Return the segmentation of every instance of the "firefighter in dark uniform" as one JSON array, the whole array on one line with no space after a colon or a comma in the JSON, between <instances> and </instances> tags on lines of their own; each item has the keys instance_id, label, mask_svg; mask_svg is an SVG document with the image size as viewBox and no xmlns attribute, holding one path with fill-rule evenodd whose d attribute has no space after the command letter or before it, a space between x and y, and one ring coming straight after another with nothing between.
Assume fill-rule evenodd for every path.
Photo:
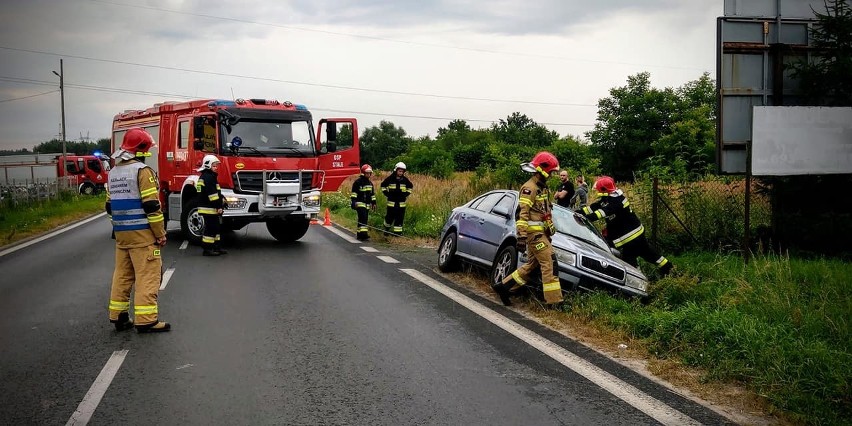
<instances>
[{"instance_id":1,"label":"firefighter in dark uniform","mask_svg":"<svg viewBox=\"0 0 852 426\"><path fill-rule=\"evenodd\" d=\"M221 226L220 217L223 213L224 200L218 180L218 169L220 165L220 161L215 155L209 154L204 156L201 167L197 170L202 173L196 183L196 189L199 199L198 212L203 218L203 227L202 240L203 256L219 256L228 252L220 247L220 230Z\"/></svg>"},{"instance_id":2,"label":"firefighter in dark uniform","mask_svg":"<svg viewBox=\"0 0 852 426\"><path fill-rule=\"evenodd\" d=\"M394 168L394 173L385 178L381 184L381 190L387 198L387 208L384 225L385 229L390 231L396 235L401 235L403 231L403 224L406 207L406 200L411 193L413 185L409 179L405 176L406 170L406 165L402 162L398 162Z\"/></svg>"},{"instance_id":3,"label":"firefighter in dark uniform","mask_svg":"<svg viewBox=\"0 0 852 426\"><path fill-rule=\"evenodd\" d=\"M132 128L126 131L120 147L112 156L118 163L109 171L105 209L112 221L114 237L116 241L115 264L109 304L109 319L119 331L135 327L139 333L168 331L171 327L169 323L158 320L158 294L162 276L161 248L166 244L166 229L159 199L159 184L155 171L144 164L144 158L151 155L149 151L155 144L153 137L146 131L140 128ZM134 294L134 312L135 322L129 318L130 298L132 290Z\"/></svg>"},{"instance_id":4,"label":"firefighter in dark uniform","mask_svg":"<svg viewBox=\"0 0 852 426\"><path fill-rule=\"evenodd\" d=\"M650 246L644 234L644 228L640 220L633 211L623 191L617 188L613 179L607 176L603 176L594 181L593 190L599 195L599 200L589 206L583 207L582 212L591 222L604 218L606 222L605 235L609 243L621 252L623 260L634 267L638 267L638 256L657 266L662 276L668 275L672 268L672 264L656 250Z\"/></svg>"},{"instance_id":5,"label":"firefighter in dark uniform","mask_svg":"<svg viewBox=\"0 0 852 426\"><path fill-rule=\"evenodd\" d=\"M555 231L551 215L551 199L547 184L547 180L553 172L559 170L558 161L554 155L548 152L540 152L533 157L532 161L521 165L523 170L534 174L519 190L519 204L520 212L516 223L517 247L518 253L527 252L527 262L511 274L505 277L502 282L493 288L506 306L511 305L510 292L515 285L522 286L528 282L536 268L540 268L545 302L550 304L562 301L561 285L558 277L556 257L551 245L551 238Z\"/></svg>"},{"instance_id":6,"label":"firefighter in dark uniform","mask_svg":"<svg viewBox=\"0 0 852 426\"><path fill-rule=\"evenodd\" d=\"M376 196L373 184L370 179L372 175L373 171L369 164L364 164L361 168L361 175L354 181L351 191L351 207L357 211L357 239L361 241L365 241L369 239L368 226L368 209L375 211L376 207Z\"/></svg>"}]
</instances>

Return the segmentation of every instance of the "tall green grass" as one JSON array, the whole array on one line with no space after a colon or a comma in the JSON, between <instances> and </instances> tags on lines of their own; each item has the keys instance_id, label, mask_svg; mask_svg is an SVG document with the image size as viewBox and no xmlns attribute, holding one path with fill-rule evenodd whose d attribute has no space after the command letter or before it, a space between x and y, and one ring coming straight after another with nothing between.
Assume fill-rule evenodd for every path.
<instances>
[{"instance_id":1,"label":"tall green grass","mask_svg":"<svg viewBox=\"0 0 852 426\"><path fill-rule=\"evenodd\" d=\"M738 256L725 255L691 254L673 258L680 274L654 283L650 304L613 298L603 294L581 294L569 300L563 307L567 312L617 329L645 342L653 354L662 358L674 358L707 371L706 380L742 382L799 421L810 424L844 424L852 417L852 335L849 322L852 311L852 265L841 261L823 260L800 260L768 255L758 256L746 266Z\"/></svg>"}]
</instances>

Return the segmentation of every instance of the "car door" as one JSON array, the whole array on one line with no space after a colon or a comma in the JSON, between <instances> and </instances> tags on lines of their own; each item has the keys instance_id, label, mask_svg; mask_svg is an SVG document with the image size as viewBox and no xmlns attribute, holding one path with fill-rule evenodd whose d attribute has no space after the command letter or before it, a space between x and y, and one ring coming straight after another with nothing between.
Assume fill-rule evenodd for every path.
<instances>
[{"instance_id":1,"label":"car door","mask_svg":"<svg viewBox=\"0 0 852 426\"><path fill-rule=\"evenodd\" d=\"M463 254L472 256L476 256L475 252L482 239L480 223L485 213L480 209L487 208L488 212L503 194L501 193L490 192L481 196L473 201L459 213L458 222L458 228L459 232L458 237L457 251Z\"/></svg>"},{"instance_id":2,"label":"car door","mask_svg":"<svg viewBox=\"0 0 852 426\"><path fill-rule=\"evenodd\" d=\"M516 200L515 196L507 193L501 198L484 218L481 224L482 232L485 237L483 243L479 245L480 252L476 256L490 261L494 259L501 243L514 226L514 222L512 216L514 215Z\"/></svg>"},{"instance_id":3,"label":"car door","mask_svg":"<svg viewBox=\"0 0 852 426\"><path fill-rule=\"evenodd\" d=\"M360 151L357 120L353 118L329 118L320 120L317 130L316 145L318 156L318 169L325 171L322 192L336 191L347 177L358 174L360 170Z\"/></svg>"},{"instance_id":4,"label":"car door","mask_svg":"<svg viewBox=\"0 0 852 426\"><path fill-rule=\"evenodd\" d=\"M470 250L470 254L480 259L485 263L490 262L490 258L484 257L485 253L489 252L489 246L497 244L493 236L488 234L484 225L487 221L493 208L500 200L505 195L504 191L495 191L486 195L481 202L474 206L468 214L467 220L470 224L470 242L471 246Z\"/></svg>"}]
</instances>

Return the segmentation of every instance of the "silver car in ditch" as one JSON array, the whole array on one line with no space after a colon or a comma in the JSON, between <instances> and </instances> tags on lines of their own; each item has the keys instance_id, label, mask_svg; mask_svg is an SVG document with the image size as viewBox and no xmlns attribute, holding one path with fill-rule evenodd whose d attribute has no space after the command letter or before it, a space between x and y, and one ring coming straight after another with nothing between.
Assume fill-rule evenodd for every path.
<instances>
[{"instance_id":1,"label":"silver car in ditch","mask_svg":"<svg viewBox=\"0 0 852 426\"><path fill-rule=\"evenodd\" d=\"M453 209L441 231L438 258L439 269L445 272L454 270L461 260L490 269L490 281L492 286L514 271L519 261L523 263L525 255L517 256L515 223L518 212L518 192L511 190L495 190L480 195L463 205ZM600 288L642 298L647 297L648 280L642 272L617 257L618 252L610 247L595 227L582 215L566 208L554 205L553 218L557 232L551 240L558 264L558 273L563 291Z\"/></svg>"}]
</instances>

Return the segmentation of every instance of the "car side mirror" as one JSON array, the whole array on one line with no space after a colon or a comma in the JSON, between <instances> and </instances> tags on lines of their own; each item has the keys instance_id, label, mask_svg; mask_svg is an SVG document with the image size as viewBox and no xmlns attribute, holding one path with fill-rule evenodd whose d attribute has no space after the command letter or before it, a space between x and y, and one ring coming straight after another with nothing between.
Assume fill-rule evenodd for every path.
<instances>
[{"instance_id":1,"label":"car side mirror","mask_svg":"<svg viewBox=\"0 0 852 426\"><path fill-rule=\"evenodd\" d=\"M496 206L492 209L492 213L503 217L507 219L510 217L510 213L508 209L506 207L502 206Z\"/></svg>"}]
</instances>

